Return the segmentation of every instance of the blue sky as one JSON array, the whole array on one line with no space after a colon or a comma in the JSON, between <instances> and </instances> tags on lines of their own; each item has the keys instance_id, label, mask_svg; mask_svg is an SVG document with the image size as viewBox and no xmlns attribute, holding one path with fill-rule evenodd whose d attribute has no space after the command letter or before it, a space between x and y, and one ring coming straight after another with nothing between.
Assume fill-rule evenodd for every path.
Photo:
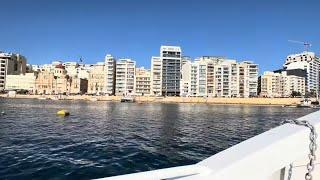
<instances>
[{"instance_id":1,"label":"blue sky","mask_svg":"<svg viewBox=\"0 0 320 180\"><path fill-rule=\"evenodd\" d=\"M109 53L119 58L128 57L136 60L138 66L150 67L150 57L159 55L160 45L178 45L182 47L183 55L188 55L194 58L203 55L218 55L241 60L251 59L260 65L260 71L277 69L281 67L287 54L303 51L303 45L288 43L289 39L312 42L311 50L320 54L320 1L314 0L228 0L110 0L0 0L1 9L0 14L1 21L0 30L0 51L21 53L26 56L30 64L38 64L49 63L54 60L62 60L67 61L78 60L81 55L86 63L93 63L103 60L105 54Z\"/></svg>"}]
</instances>

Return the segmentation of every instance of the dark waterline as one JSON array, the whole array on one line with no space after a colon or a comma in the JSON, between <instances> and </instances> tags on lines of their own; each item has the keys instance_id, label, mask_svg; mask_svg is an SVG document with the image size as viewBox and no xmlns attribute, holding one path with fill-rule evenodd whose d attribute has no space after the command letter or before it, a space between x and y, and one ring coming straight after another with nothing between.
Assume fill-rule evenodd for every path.
<instances>
[{"instance_id":1,"label":"dark waterline","mask_svg":"<svg viewBox=\"0 0 320 180\"><path fill-rule=\"evenodd\" d=\"M316 111L312 109L286 108L271 106L218 105L194 104L147 104L75 101L56 101L5 99L0 99L0 111L5 111L6 115L0 117L0 179L90 179L176 166L186 165L198 162L214 154L240 142L276 126L284 119L299 117ZM65 118L57 117L55 113L61 109L67 109L71 112L71 116Z\"/></svg>"}]
</instances>

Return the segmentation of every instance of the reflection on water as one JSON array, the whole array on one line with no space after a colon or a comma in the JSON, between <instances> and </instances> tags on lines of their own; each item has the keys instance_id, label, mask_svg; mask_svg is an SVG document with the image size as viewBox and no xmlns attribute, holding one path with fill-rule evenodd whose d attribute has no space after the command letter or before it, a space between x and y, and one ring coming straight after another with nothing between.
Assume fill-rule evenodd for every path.
<instances>
[{"instance_id":1,"label":"reflection on water","mask_svg":"<svg viewBox=\"0 0 320 180\"><path fill-rule=\"evenodd\" d=\"M70 101L11 100L0 99L0 111L4 111L8 114L0 117L0 178L13 179L46 179L50 178L69 179L86 179L110 176L195 163L242 141L276 126L285 119L299 117L314 111L310 109L300 109L265 106L221 105L191 104L145 104L102 102ZM61 109L67 109L71 112L71 116L64 118L58 117L54 114Z\"/></svg>"}]
</instances>

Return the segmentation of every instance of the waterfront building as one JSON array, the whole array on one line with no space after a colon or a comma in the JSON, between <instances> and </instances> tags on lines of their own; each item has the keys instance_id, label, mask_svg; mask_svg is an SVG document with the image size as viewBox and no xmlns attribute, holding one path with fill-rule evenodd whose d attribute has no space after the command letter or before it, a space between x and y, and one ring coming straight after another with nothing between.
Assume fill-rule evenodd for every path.
<instances>
[{"instance_id":1,"label":"waterfront building","mask_svg":"<svg viewBox=\"0 0 320 180\"><path fill-rule=\"evenodd\" d=\"M246 61L239 63L239 67L238 71L239 77L239 96L242 97L254 97L258 95L257 91L258 89L258 64L255 64L251 61Z\"/></svg>"},{"instance_id":2,"label":"waterfront building","mask_svg":"<svg viewBox=\"0 0 320 180\"><path fill-rule=\"evenodd\" d=\"M183 97L196 95L195 92L195 87L193 87L193 93L191 90L191 72L192 64L191 60L186 60L188 61L184 61L184 62L181 69L181 73L180 88L180 96L182 96Z\"/></svg>"},{"instance_id":3,"label":"waterfront building","mask_svg":"<svg viewBox=\"0 0 320 180\"><path fill-rule=\"evenodd\" d=\"M151 74L150 70L144 69L143 67L141 68L136 68L135 83L135 95L144 96L149 96L151 91Z\"/></svg>"},{"instance_id":4,"label":"waterfront building","mask_svg":"<svg viewBox=\"0 0 320 180\"><path fill-rule=\"evenodd\" d=\"M93 65L91 65L89 74L88 83L88 93L91 94L105 94L105 83L106 79L105 72L105 63L103 62L98 63Z\"/></svg>"},{"instance_id":5,"label":"waterfront building","mask_svg":"<svg viewBox=\"0 0 320 180\"><path fill-rule=\"evenodd\" d=\"M160 57L152 57L151 62L151 95L157 96L161 96L162 94L162 62Z\"/></svg>"},{"instance_id":6,"label":"waterfront building","mask_svg":"<svg viewBox=\"0 0 320 180\"><path fill-rule=\"evenodd\" d=\"M260 96L265 97L282 97L283 95L283 89L284 81L283 77L281 73L277 73L266 71L268 72L264 72L264 73L261 77L260 84L261 88Z\"/></svg>"},{"instance_id":7,"label":"waterfront building","mask_svg":"<svg viewBox=\"0 0 320 180\"><path fill-rule=\"evenodd\" d=\"M299 69L306 70L306 92L311 93L315 93L315 92L320 90L320 80L319 76L320 68L320 58L313 52L308 52L306 51L301 53L288 55L284 64L284 69L290 70L295 69Z\"/></svg>"},{"instance_id":8,"label":"waterfront building","mask_svg":"<svg viewBox=\"0 0 320 180\"><path fill-rule=\"evenodd\" d=\"M136 62L130 59L119 59L116 64L116 77L115 94L120 96L131 95L134 93L135 85L135 76Z\"/></svg>"},{"instance_id":9,"label":"waterfront building","mask_svg":"<svg viewBox=\"0 0 320 180\"><path fill-rule=\"evenodd\" d=\"M180 81L181 71L180 73L181 65L181 48L177 46L161 46L160 49L160 56L162 64L162 95L167 96L179 96L180 94Z\"/></svg>"},{"instance_id":10,"label":"waterfront building","mask_svg":"<svg viewBox=\"0 0 320 180\"><path fill-rule=\"evenodd\" d=\"M35 94L54 94L54 88L53 90L54 83L56 83L54 76L54 73L49 71L39 71L36 80L36 87Z\"/></svg>"},{"instance_id":11,"label":"waterfront building","mask_svg":"<svg viewBox=\"0 0 320 180\"><path fill-rule=\"evenodd\" d=\"M105 89L105 93L109 95L114 95L115 93L115 87L116 69L116 60L112 55L108 54L107 54L105 58Z\"/></svg>"},{"instance_id":12,"label":"waterfront building","mask_svg":"<svg viewBox=\"0 0 320 180\"><path fill-rule=\"evenodd\" d=\"M80 78L75 76L73 77L69 77L72 78L68 81L70 81L70 89L68 93L69 94L83 94L87 93L88 89L88 80L86 79Z\"/></svg>"},{"instance_id":13,"label":"waterfront building","mask_svg":"<svg viewBox=\"0 0 320 180\"><path fill-rule=\"evenodd\" d=\"M35 73L24 73L26 74L14 75L7 75L6 78L5 90L9 90L7 91L14 90L22 90L27 91L30 93L35 93L36 87L36 80L37 74Z\"/></svg>"},{"instance_id":14,"label":"waterfront building","mask_svg":"<svg viewBox=\"0 0 320 180\"><path fill-rule=\"evenodd\" d=\"M16 75L25 74L26 72L26 58L23 56L19 54L10 53L6 53L0 52L0 91L4 90L5 89L6 81L6 76L9 75Z\"/></svg>"},{"instance_id":15,"label":"waterfront building","mask_svg":"<svg viewBox=\"0 0 320 180\"><path fill-rule=\"evenodd\" d=\"M269 97L273 98L278 97L288 97L292 96L294 92L303 96L305 95L305 79L304 75L295 75L294 72L290 72L290 70L287 71L273 72L266 71L261 77L260 80L260 96L265 97Z\"/></svg>"},{"instance_id":16,"label":"waterfront building","mask_svg":"<svg viewBox=\"0 0 320 180\"><path fill-rule=\"evenodd\" d=\"M198 58L193 62L189 61L185 61L181 69L181 81L180 86L181 96L191 96L214 97L248 97L257 95L258 79L258 66L250 62L245 62L237 63L236 60L233 60L222 57L214 56L205 56Z\"/></svg>"},{"instance_id":17,"label":"waterfront building","mask_svg":"<svg viewBox=\"0 0 320 180\"><path fill-rule=\"evenodd\" d=\"M239 85L240 74L238 74L238 65L235 60L233 60L225 59L225 60L217 62L217 63L214 67L214 72L215 76L214 83L215 81L214 88L214 96L217 97L241 97L240 93L239 95L240 89L240 83Z\"/></svg>"},{"instance_id":18,"label":"waterfront building","mask_svg":"<svg viewBox=\"0 0 320 180\"><path fill-rule=\"evenodd\" d=\"M208 96L207 86L207 82L208 62L204 61L198 61L198 60L194 62L188 61L184 62L184 65L182 65L181 73L180 90L180 96L201 96L203 97Z\"/></svg>"}]
</instances>

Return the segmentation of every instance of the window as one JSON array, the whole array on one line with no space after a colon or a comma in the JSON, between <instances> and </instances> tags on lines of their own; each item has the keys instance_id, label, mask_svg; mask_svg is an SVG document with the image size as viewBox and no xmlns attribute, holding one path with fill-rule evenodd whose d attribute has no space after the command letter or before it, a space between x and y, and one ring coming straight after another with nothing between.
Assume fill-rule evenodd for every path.
<instances>
[{"instance_id":1,"label":"window","mask_svg":"<svg viewBox=\"0 0 320 180\"><path fill-rule=\"evenodd\" d=\"M16 61L14 64L14 71L17 71L18 69L18 63Z\"/></svg>"}]
</instances>

